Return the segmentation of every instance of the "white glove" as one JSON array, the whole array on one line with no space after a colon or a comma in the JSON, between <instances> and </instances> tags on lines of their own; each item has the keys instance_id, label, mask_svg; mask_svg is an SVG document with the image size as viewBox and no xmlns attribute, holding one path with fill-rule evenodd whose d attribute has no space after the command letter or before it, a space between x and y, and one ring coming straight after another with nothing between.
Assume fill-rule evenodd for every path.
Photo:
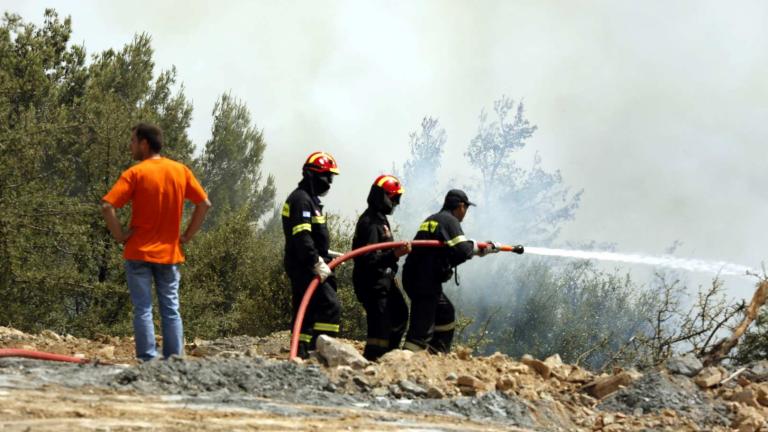
<instances>
[{"instance_id":1,"label":"white glove","mask_svg":"<svg viewBox=\"0 0 768 432\"><path fill-rule=\"evenodd\" d=\"M332 271L328 265L325 262L322 257L318 257L318 262L314 265L313 270L314 274L320 277L320 283L324 282L332 273Z\"/></svg>"},{"instance_id":2,"label":"white glove","mask_svg":"<svg viewBox=\"0 0 768 432\"><path fill-rule=\"evenodd\" d=\"M479 248L478 242L475 240L470 240L473 244L472 256L478 256L482 257L486 254L484 250Z\"/></svg>"},{"instance_id":3,"label":"white glove","mask_svg":"<svg viewBox=\"0 0 768 432\"><path fill-rule=\"evenodd\" d=\"M492 241L486 241L486 247L480 248L476 240L472 240L473 244L473 256L483 257L491 253L496 253L500 251L501 245L500 243Z\"/></svg>"},{"instance_id":4,"label":"white glove","mask_svg":"<svg viewBox=\"0 0 768 432\"><path fill-rule=\"evenodd\" d=\"M342 256L344 254L341 252L334 251L329 249L328 252L328 256L332 259L334 259Z\"/></svg>"}]
</instances>

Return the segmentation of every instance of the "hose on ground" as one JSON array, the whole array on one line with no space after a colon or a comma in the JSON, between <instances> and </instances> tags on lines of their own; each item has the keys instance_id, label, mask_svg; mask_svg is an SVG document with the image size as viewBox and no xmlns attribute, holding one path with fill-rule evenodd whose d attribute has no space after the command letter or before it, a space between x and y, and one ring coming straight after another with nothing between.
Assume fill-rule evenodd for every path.
<instances>
[{"instance_id":1,"label":"hose on ground","mask_svg":"<svg viewBox=\"0 0 768 432\"><path fill-rule=\"evenodd\" d=\"M0 358L7 357L16 357L40 360L75 363L82 364L92 363L92 361L88 359L45 352L22 349L0 349ZM98 362L101 364L108 364L103 362Z\"/></svg>"}]
</instances>

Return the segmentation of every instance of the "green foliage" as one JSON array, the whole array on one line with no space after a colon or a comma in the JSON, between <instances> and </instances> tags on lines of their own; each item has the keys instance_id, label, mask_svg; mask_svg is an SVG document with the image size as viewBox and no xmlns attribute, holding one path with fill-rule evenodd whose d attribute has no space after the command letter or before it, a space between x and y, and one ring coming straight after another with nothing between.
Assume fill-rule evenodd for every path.
<instances>
[{"instance_id":1,"label":"green foliage","mask_svg":"<svg viewBox=\"0 0 768 432\"><path fill-rule=\"evenodd\" d=\"M260 186L262 176L260 167L266 145L261 132L251 125L250 113L245 105L229 94L223 94L216 103L213 112L212 138L206 143L205 150L198 162L201 169L201 180L207 189L210 199L217 204L211 211L206 221L206 227L214 226L230 212L236 212L242 208L246 208L246 223L255 222L273 207L275 191L274 180L271 175L267 177L265 185Z\"/></svg>"},{"instance_id":2,"label":"green foliage","mask_svg":"<svg viewBox=\"0 0 768 432\"><path fill-rule=\"evenodd\" d=\"M264 180L260 167L267 142L253 124L245 104L225 93L214 106L212 136L199 160L192 160L193 145L187 134L193 109L176 79L176 69L155 73L150 37L140 34L122 49L100 52L87 61L84 47L70 46L71 24L49 9L42 27L24 23L18 16L6 14L0 27L0 246L0 293L3 297L0 323L31 331L46 329L88 336L97 333L131 334L130 300L126 289L121 248L108 235L97 204L131 162L128 150L130 127L139 121L156 122L164 131L166 156L201 169L199 175L214 204L207 226L186 248L187 261L182 271L181 300L187 338L244 334L262 335L290 328L290 291L282 263L283 236L278 212L262 225L256 222L274 207L275 184L271 175ZM337 271L344 310L343 325L346 337L364 335L363 315L351 289L351 265ZM351 243L351 224L330 216L335 248L345 251ZM126 225L130 209L118 212Z\"/></svg>"},{"instance_id":3,"label":"green foliage","mask_svg":"<svg viewBox=\"0 0 768 432\"><path fill-rule=\"evenodd\" d=\"M590 262L581 262L557 268L540 261L526 266L515 273L517 290L507 304L500 305L504 310L500 318L505 327L498 332L498 347L513 355L518 356L528 353L541 358L557 353L567 362L579 362L594 368L600 367L610 360L609 353L614 352L629 338L645 329L644 319L651 313L653 305L651 292L639 289L628 277L599 271Z\"/></svg>"},{"instance_id":4,"label":"green foliage","mask_svg":"<svg viewBox=\"0 0 768 432\"><path fill-rule=\"evenodd\" d=\"M768 311L764 308L759 312L755 322L746 333L737 348L734 360L738 364L746 364L755 361L768 359Z\"/></svg>"}]
</instances>

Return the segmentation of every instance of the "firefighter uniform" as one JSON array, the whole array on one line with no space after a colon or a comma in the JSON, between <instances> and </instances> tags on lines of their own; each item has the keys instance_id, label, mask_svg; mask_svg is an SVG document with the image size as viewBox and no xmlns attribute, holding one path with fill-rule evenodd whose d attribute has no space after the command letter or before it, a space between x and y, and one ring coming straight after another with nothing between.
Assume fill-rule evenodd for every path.
<instances>
[{"instance_id":1,"label":"firefighter uniform","mask_svg":"<svg viewBox=\"0 0 768 432\"><path fill-rule=\"evenodd\" d=\"M295 321L298 309L307 287L315 276L312 269L320 257L327 263L332 259L328 256L329 234L323 209L318 197L312 194L313 187L306 177L289 196L282 208L282 221L285 243L284 267L291 282L292 292L293 320ZM336 292L336 281L332 274L324 282L319 284L309 304L303 323L299 340L304 349L314 349L317 336L327 334L335 337L339 333L340 307Z\"/></svg>"},{"instance_id":2,"label":"firefighter uniform","mask_svg":"<svg viewBox=\"0 0 768 432\"><path fill-rule=\"evenodd\" d=\"M408 316L408 309L395 277L398 267L398 259L393 249L376 251L356 258L353 273L353 282L356 295L366 311L367 321L367 340L363 355L367 360L375 360L390 350L399 348L402 337L405 332ZM387 217L379 210L370 206L359 218L356 226L352 248L356 249L370 244L394 241Z\"/></svg>"},{"instance_id":3,"label":"firefighter uniform","mask_svg":"<svg viewBox=\"0 0 768 432\"><path fill-rule=\"evenodd\" d=\"M446 208L427 218L419 227L415 240L440 240L447 246L439 249L416 248L406 259L403 271L403 287L411 301L410 323L403 348L416 351L427 349L434 352L449 352L456 324L454 307L443 291L442 283L450 280L455 268L473 256L474 242L464 235L459 220Z\"/></svg>"}]
</instances>

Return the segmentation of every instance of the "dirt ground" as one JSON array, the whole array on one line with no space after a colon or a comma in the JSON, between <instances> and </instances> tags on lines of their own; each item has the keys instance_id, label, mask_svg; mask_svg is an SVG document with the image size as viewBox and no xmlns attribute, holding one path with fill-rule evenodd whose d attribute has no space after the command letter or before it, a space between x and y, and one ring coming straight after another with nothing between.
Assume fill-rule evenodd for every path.
<instances>
[{"instance_id":1,"label":"dirt ground","mask_svg":"<svg viewBox=\"0 0 768 432\"><path fill-rule=\"evenodd\" d=\"M768 361L738 369L710 368L687 375L664 368L640 372L632 370L597 376L576 366L562 363L557 355L540 361L532 358L513 359L501 354L477 358L462 350L438 356L400 351L389 353L377 363L330 366L322 355L305 362L287 362L288 332L277 333L263 338L241 336L210 341L197 340L187 346L187 358L137 364L133 358L133 339L102 336L92 341L46 331L34 336L14 329L0 327L0 348L22 348L97 359L103 364L79 365L7 358L0 360L0 430L21 431L251 430L490 430L612 431L633 430L680 430L749 431L766 430L765 419L768 415ZM360 351L360 342L337 341L347 343Z\"/></svg>"},{"instance_id":2,"label":"dirt ground","mask_svg":"<svg viewBox=\"0 0 768 432\"><path fill-rule=\"evenodd\" d=\"M458 421L454 418L356 409L320 407L309 405L270 403L287 411L283 416L271 410L219 406L191 405L165 397L106 392L92 389L76 390L59 387L50 387L43 390L0 390L0 430L7 431L135 431L139 430L176 431L294 430L378 430L382 431L415 430L472 431L525 430L521 429L467 421Z\"/></svg>"}]
</instances>

